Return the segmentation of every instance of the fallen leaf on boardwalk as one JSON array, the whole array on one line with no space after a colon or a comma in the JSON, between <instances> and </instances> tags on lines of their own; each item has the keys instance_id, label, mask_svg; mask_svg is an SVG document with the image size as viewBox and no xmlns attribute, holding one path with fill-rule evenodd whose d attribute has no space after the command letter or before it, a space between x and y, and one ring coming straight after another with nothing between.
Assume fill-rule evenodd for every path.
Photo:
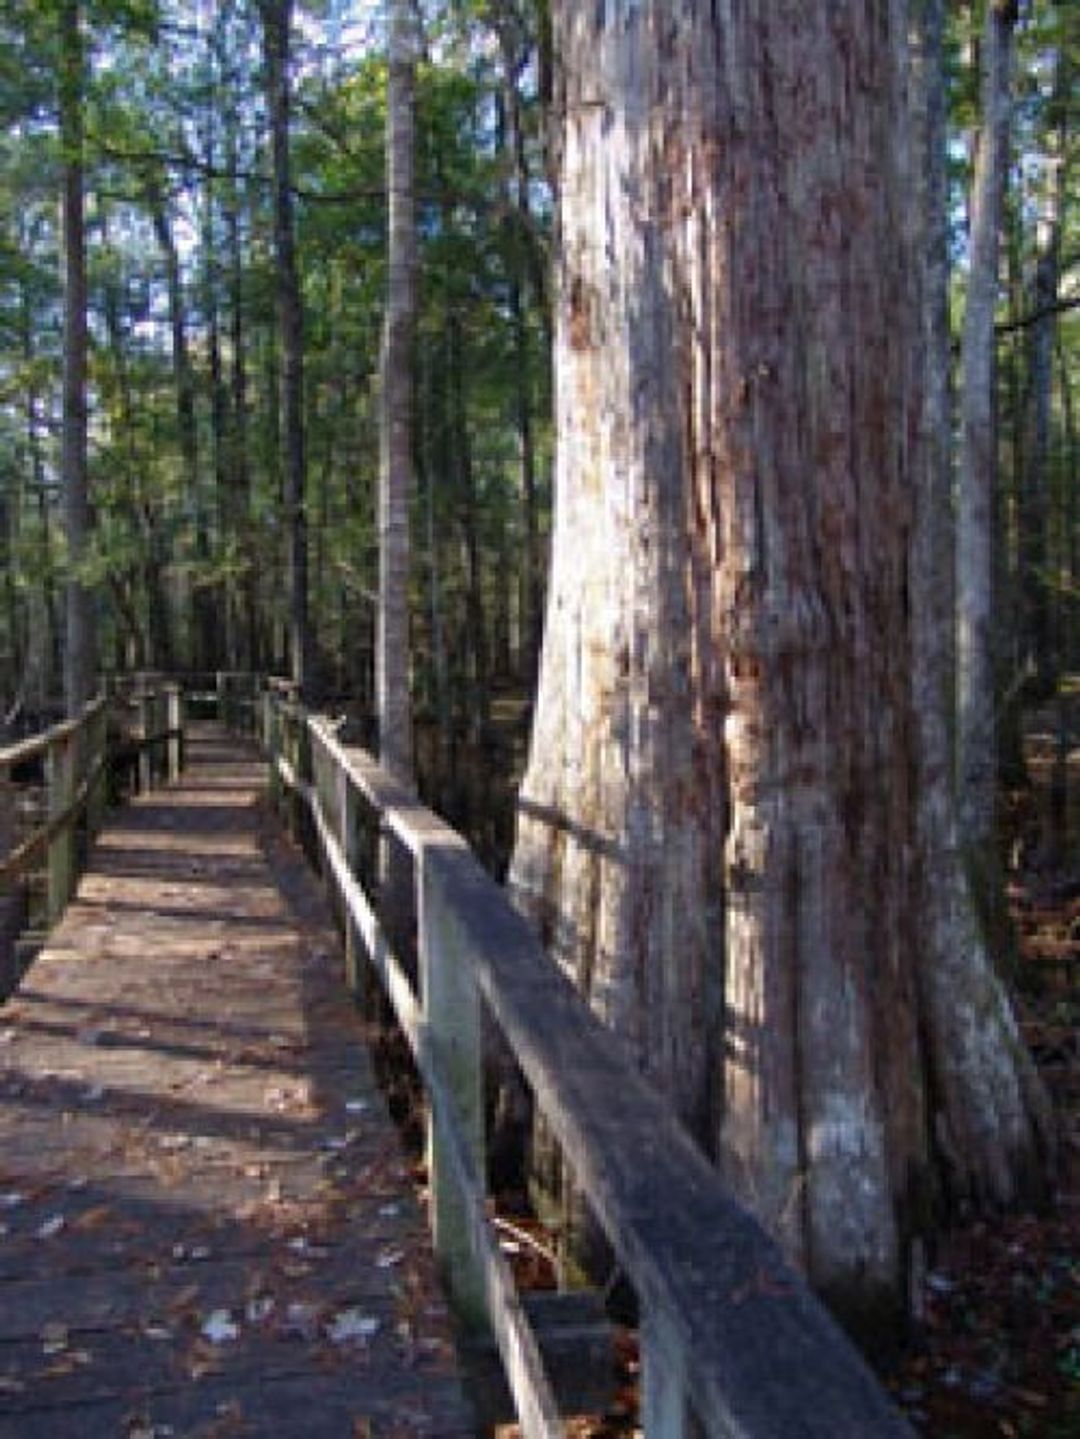
<instances>
[{"instance_id":1,"label":"fallen leaf on boardwalk","mask_svg":"<svg viewBox=\"0 0 1080 1439\"><path fill-rule=\"evenodd\" d=\"M399 1249L391 1249L380 1252L376 1259L376 1264L379 1269L386 1269L392 1267L400 1263L405 1257L404 1251Z\"/></svg>"},{"instance_id":2,"label":"fallen leaf on boardwalk","mask_svg":"<svg viewBox=\"0 0 1080 1439\"><path fill-rule=\"evenodd\" d=\"M72 1229L79 1232L91 1232L97 1230L113 1216L113 1209L105 1204L88 1210L78 1217L72 1224Z\"/></svg>"},{"instance_id":3,"label":"fallen leaf on boardwalk","mask_svg":"<svg viewBox=\"0 0 1080 1439\"><path fill-rule=\"evenodd\" d=\"M249 1300L245 1312L248 1322L252 1324L260 1324L268 1318L275 1308L275 1300L270 1295L258 1295Z\"/></svg>"},{"instance_id":4,"label":"fallen leaf on boardwalk","mask_svg":"<svg viewBox=\"0 0 1080 1439\"><path fill-rule=\"evenodd\" d=\"M285 1334L308 1340L318 1337L319 1309L316 1304L305 1302L293 1302L288 1305L285 1315L283 1330Z\"/></svg>"},{"instance_id":5,"label":"fallen leaf on boardwalk","mask_svg":"<svg viewBox=\"0 0 1080 1439\"><path fill-rule=\"evenodd\" d=\"M173 1316L180 1316L190 1311L199 1297L200 1289L198 1285L189 1285L175 1296L168 1305L169 1311Z\"/></svg>"},{"instance_id":6,"label":"fallen leaf on boardwalk","mask_svg":"<svg viewBox=\"0 0 1080 1439\"><path fill-rule=\"evenodd\" d=\"M66 1221L63 1215L53 1215L39 1226L36 1236L41 1239L49 1239L58 1235L66 1226Z\"/></svg>"},{"instance_id":7,"label":"fallen leaf on boardwalk","mask_svg":"<svg viewBox=\"0 0 1080 1439\"><path fill-rule=\"evenodd\" d=\"M214 1311L206 1318L201 1327L201 1335L211 1343L216 1345L233 1341L239 1337L239 1328L233 1319L230 1311L223 1309Z\"/></svg>"},{"instance_id":8,"label":"fallen leaf on boardwalk","mask_svg":"<svg viewBox=\"0 0 1080 1439\"><path fill-rule=\"evenodd\" d=\"M26 1196L19 1192L12 1191L0 1194L0 1209L9 1210L13 1209L22 1205L26 1202Z\"/></svg>"},{"instance_id":9,"label":"fallen leaf on boardwalk","mask_svg":"<svg viewBox=\"0 0 1080 1439\"><path fill-rule=\"evenodd\" d=\"M380 1322L376 1317L364 1314L356 1308L349 1308L341 1311L333 1316L326 1326L326 1335L334 1344L343 1344L359 1341L366 1341L375 1335L380 1327Z\"/></svg>"},{"instance_id":10,"label":"fallen leaf on boardwalk","mask_svg":"<svg viewBox=\"0 0 1080 1439\"><path fill-rule=\"evenodd\" d=\"M64 1324L57 1322L49 1322L42 1329L40 1336L43 1351L47 1356L60 1353L67 1349L69 1340L69 1333L67 1328Z\"/></svg>"},{"instance_id":11,"label":"fallen leaf on boardwalk","mask_svg":"<svg viewBox=\"0 0 1080 1439\"><path fill-rule=\"evenodd\" d=\"M12 1376L0 1376L0 1395L15 1395L20 1394L25 1391L26 1387L25 1382Z\"/></svg>"},{"instance_id":12,"label":"fallen leaf on boardwalk","mask_svg":"<svg viewBox=\"0 0 1080 1439\"><path fill-rule=\"evenodd\" d=\"M43 1379L62 1378L74 1373L77 1369L88 1367L92 1362L90 1354L84 1350L73 1350L63 1352L50 1364L42 1371L38 1377Z\"/></svg>"}]
</instances>

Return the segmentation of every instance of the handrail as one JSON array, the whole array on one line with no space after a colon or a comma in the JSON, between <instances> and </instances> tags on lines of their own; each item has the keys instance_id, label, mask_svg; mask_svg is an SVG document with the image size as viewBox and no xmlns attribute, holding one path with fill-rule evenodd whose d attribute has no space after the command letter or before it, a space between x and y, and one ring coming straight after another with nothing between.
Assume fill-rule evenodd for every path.
<instances>
[{"instance_id":1,"label":"handrail","mask_svg":"<svg viewBox=\"0 0 1080 1439\"><path fill-rule=\"evenodd\" d=\"M138 787L150 789L159 774L176 777L182 765L183 713L181 691L177 684L156 680L154 689L141 682L134 694L110 697L106 688L78 714L37 734L0 750L0 896L18 889L41 856L46 851L47 904L46 917L50 925L59 919L76 886L79 857L77 826L85 814L88 837L96 835L104 814L106 773L116 753L110 736L109 717L119 706L136 711L135 732L124 737L124 747L138 755ZM45 760L46 817L30 834L20 838L15 834L11 793L15 770L38 759ZM0 955L0 967L7 982L11 980L11 959L15 937L8 925L0 926L5 953Z\"/></svg>"},{"instance_id":2,"label":"handrail","mask_svg":"<svg viewBox=\"0 0 1080 1439\"><path fill-rule=\"evenodd\" d=\"M762 1227L739 1204L556 964L548 960L532 930L458 836L361 750L343 745L329 723L265 688L261 728L275 790L283 785L310 815L328 871L347 914L347 934L359 936L413 1050L429 1098L430 1191L435 1248L451 1290L468 1315L482 1309L496 1336L524 1432L547 1437L563 1432L535 1343L485 1212L480 1006L481 996L527 1078L641 1304L645 1435L684 1436L696 1420L708 1435L754 1439L911 1434L860 1356ZM413 989L353 865L358 799L370 806L384 836L393 835L413 857L419 929L419 995Z\"/></svg>"},{"instance_id":3,"label":"handrail","mask_svg":"<svg viewBox=\"0 0 1080 1439\"><path fill-rule=\"evenodd\" d=\"M27 762L47 752L50 746L63 741L87 727L108 703L104 695L99 695L85 706L79 715L59 722L41 733L26 738L0 750L0 770L9 770L13 767Z\"/></svg>"}]
</instances>

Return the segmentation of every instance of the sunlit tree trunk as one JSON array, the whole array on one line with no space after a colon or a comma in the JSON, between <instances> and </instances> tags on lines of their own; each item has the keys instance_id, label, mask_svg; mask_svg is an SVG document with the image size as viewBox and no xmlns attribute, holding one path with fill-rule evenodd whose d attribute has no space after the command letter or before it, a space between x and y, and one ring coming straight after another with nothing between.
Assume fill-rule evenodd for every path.
<instances>
[{"instance_id":1,"label":"sunlit tree trunk","mask_svg":"<svg viewBox=\"0 0 1080 1439\"><path fill-rule=\"evenodd\" d=\"M83 186L83 94L85 63L79 0L62 0L60 7L60 134L62 154L62 194L61 215L64 310L61 478L68 571L65 606L64 697L68 714L77 712L92 694L96 664L96 632L93 590L79 571L87 558L90 530L87 476L87 296Z\"/></svg>"},{"instance_id":2,"label":"sunlit tree trunk","mask_svg":"<svg viewBox=\"0 0 1080 1439\"><path fill-rule=\"evenodd\" d=\"M923 891L940 877L917 866L923 776L909 570L924 341L911 222L905 16L900 5L718 7L703 0L654 0L583 8L564 0L552 7L560 72L556 514L551 581L534 734L521 796L512 884L556 957L724 1169L729 1181L848 1313L893 1314L904 1284L906 1247L939 1171L938 1118L961 1111L949 1142L970 1190L1014 1193L1038 1148L1023 1098L992 1156L967 1100L987 1084L1019 1093L1012 1025L1004 1005L977 1015L978 1041L949 1057L923 1006Z\"/></svg>"}]
</instances>

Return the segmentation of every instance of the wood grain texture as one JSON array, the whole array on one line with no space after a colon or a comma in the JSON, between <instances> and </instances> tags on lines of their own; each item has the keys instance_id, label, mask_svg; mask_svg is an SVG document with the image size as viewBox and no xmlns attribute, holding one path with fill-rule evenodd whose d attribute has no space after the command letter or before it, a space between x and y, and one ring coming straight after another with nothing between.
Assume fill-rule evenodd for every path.
<instances>
[{"instance_id":1,"label":"wood grain texture","mask_svg":"<svg viewBox=\"0 0 1080 1439\"><path fill-rule=\"evenodd\" d=\"M257 798L264 772L252 756L206 729L194 732L192 767L178 783L137 800L104 830L74 902L15 996L0 1011L0 1436L73 1436L138 1432L210 1433L225 1423L244 1435L463 1434L472 1430L422 1215L412 1195L407 1166L373 1078L325 906L297 853L280 837Z\"/></svg>"}]
</instances>

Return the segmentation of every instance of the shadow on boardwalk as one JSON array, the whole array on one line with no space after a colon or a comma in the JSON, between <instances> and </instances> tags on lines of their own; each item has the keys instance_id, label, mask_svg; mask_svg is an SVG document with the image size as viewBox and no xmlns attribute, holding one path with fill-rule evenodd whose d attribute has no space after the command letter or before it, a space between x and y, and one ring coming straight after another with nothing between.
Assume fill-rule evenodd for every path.
<instances>
[{"instance_id":1,"label":"shadow on boardwalk","mask_svg":"<svg viewBox=\"0 0 1080 1439\"><path fill-rule=\"evenodd\" d=\"M472 1431L422 1216L410 1192L408 1169L375 1084L322 897L261 805L259 764L231 742L206 729L197 734L184 780L130 805L102 834L74 905L0 1017L0 1436L242 1436L462 1435Z\"/></svg>"}]
</instances>

